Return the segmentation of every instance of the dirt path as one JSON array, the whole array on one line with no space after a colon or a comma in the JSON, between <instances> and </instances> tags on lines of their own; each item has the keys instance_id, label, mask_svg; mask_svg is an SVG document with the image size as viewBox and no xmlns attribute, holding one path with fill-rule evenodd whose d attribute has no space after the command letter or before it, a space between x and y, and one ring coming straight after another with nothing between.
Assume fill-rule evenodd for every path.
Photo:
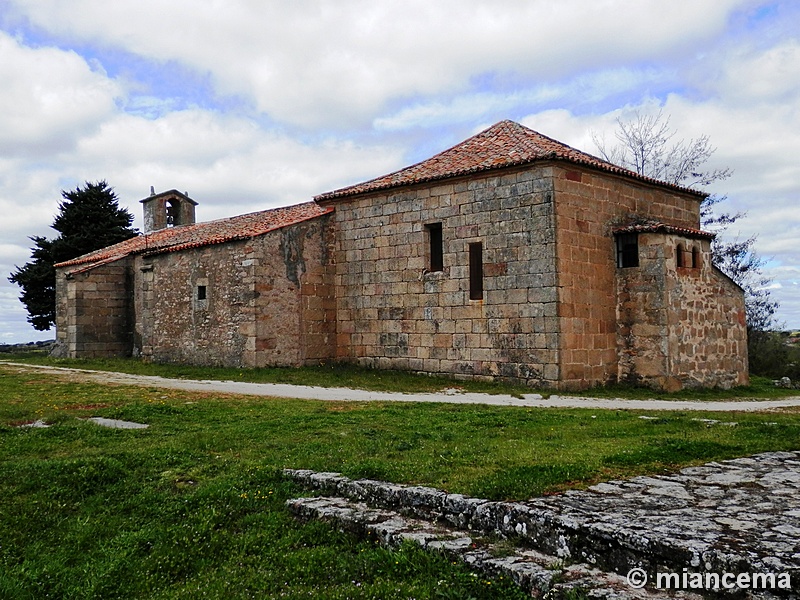
<instances>
[{"instance_id":1,"label":"dirt path","mask_svg":"<svg viewBox=\"0 0 800 600\"><path fill-rule=\"evenodd\" d=\"M526 394L521 398L499 394L465 393L450 389L439 393L398 393L282 384L254 383L227 381L170 379L160 377L26 364L0 361L0 368L21 371L38 371L66 378L105 384L130 385L205 392L330 401L360 401L431 402L548 408L571 408L697 411L735 411L746 412L794 407L800 407L800 396L777 399L755 400L699 401L605 399L553 395L546 399L537 394Z\"/></svg>"}]
</instances>

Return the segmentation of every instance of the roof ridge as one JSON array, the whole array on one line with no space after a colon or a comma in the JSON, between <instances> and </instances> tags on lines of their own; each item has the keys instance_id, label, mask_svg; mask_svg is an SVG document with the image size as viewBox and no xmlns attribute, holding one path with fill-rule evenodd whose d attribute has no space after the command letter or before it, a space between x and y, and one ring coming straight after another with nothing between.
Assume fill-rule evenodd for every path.
<instances>
[{"instance_id":1,"label":"roof ridge","mask_svg":"<svg viewBox=\"0 0 800 600\"><path fill-rule=\"evenodd\" d=\"M384 179L414 168L429 162L434 161L441 156L488 132L490 130L504 123L509 123L518 124L510 120L503 120L473 135L468 138L449 147L427 158L401 168L384 175L379 176L352 186L348 186L333 191L320 194L314 197L315 201L329 194L339 191L347 189L356 185L367 185L373 182Z\"/></svg>"},{"instance_id":2,"label":"roof ridge","mask_svg":"<svg viewBox=\"0 0 800 600\"><path fill-rule=\"evenodd\" d=\"M426 159L385 175L315 196L316 201L332 200L371 192L516 166L547 160L561 160L666 187L699 196L708 195L703 192L656 180L621 167L545 135L514 121L505 119Z\"/></svg>"},{"instance_id":3,"label":"roof ridge","mask_svg":"<svg viewBox=\"0 0 800 600\"><path fill-rule=\"evenodd\" d=\"M554 144L568 149L572 151L586 156L615 168L625 169L600 157L574 147L561 141L521 124L511 120L506 120L501 123L508 123L533 134L541 138L543 138ZM631 173L635 173L632 170Z\"/></svg>"}]
</instances>

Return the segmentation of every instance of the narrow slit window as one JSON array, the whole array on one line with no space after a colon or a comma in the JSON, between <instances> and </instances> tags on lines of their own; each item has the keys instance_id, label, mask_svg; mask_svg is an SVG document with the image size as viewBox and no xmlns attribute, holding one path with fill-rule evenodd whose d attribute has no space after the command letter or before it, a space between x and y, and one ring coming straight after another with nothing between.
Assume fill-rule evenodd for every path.
<instances>
[{"instance_id":1,"label":"narrow slit window","mask_svg":"<svg viewBox=\"0 0 800 600\"><path fill-rule=\"evenodd\" d=\"M676 265L679 269L685 267L684 254L684 247L682 243L678 243L676 250Z\"/></svg>"},{"instance_id":2,"label":"narrow slit window","mask_svg":"<svg viewBox=\"0 0 800 600\"><path fill-rule=\"evenodd\" d=\"M207 299L207 286L205 285L198 285L197 288L197 299L198 301L202 301Z\"/></svg>"},{"instance_id":3,"label":"narrow slit window","mask_svg":"<svg viewBox=\"0 0 800 600\"><path fill-rule=\"evenodd\" d=\"M691 268L695 269L700 267L700 253L698 247L694 246L691 253Z\"/></svg>"},{"instance_id":4,"label":"narrow slit window","mask_svg":"<svg viewBox=\"0 0 800 600\"><path fill-rule=\"evenodd\" d=\"M481 242L469 243L469 270L470 292L470 300L476 300L483 299L483 267L482 246Z\"/></svg>"},{"instance_id":5,"label":"narrow slit window","mask_svg":"<svg viewBox=\"0 0 800 600\"><path fill-rule=\"evenodd\" d=\"M434 272L438 272L443 271L443 242L442 223L433 223L425 226L428 234L429 250L429 271Z\"/></svg>"},{"instance_id":6,"label":"narrow slit window","mask_svg":"<svg viewBox=\"0 0 800 600\"><path fill-rule=\"evenodd\" d=\"M622 268L639 267L638 234L621 234L617 236L617 266Z\"/></svg>"}]
</instances>

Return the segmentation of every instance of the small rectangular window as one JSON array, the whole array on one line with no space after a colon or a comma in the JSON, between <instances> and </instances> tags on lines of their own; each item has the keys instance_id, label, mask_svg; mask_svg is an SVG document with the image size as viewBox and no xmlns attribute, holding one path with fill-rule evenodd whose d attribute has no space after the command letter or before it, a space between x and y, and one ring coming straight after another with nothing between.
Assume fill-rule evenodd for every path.
<instances>
[{"instance_id":1,"label":"small rectangular window","mask_svg":"<svg viewBox=\"0 0 800 600\"><path fill-rule=\"evenodd\" d=\"M476 300L483 299L483 269L482 246L481 242L469 243L469 269L470 291L470 300Z\"/></svg>"},{"instance_id":2,"label":"small rectangular window","mask_svg":"<svg viewBox=\"0 0 800 600\"><path fill-rule=\"evenodd\" d=\"M199 301L206 300L207 298L207 286L203 285L198 285L197 288L197 300Z\"/></svg>"},{"instance_id":3,"label":"small rectangular window","mask_svg":"<svg viewBox=\"0 0 800 600\"><path fill-rule=\"evenodd\" d=\"M425 226L428 234L429 248L429 271L434 272L438 272L443 271L443 244L442 223L434 223Z\"/></svg>"},{"instance_id":4,"label":"small rectangular window","mask_svg":"<svg viewBox=\"0 0 800 600\"><path fill-rule=\"evenodd\" d=\"M617 236L617 266L622 268L635 267L639 267L638 235L634 233L632 234L621 234Z\"/></svg>"}]
</instances>

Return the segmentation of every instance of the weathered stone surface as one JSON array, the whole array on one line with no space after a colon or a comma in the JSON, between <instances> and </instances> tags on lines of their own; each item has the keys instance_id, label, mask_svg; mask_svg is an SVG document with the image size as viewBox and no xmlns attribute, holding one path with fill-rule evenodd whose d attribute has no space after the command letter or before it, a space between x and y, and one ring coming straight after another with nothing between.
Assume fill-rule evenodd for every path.
<instances>
[{"instance_id":1,"label":"weathered stone surface","mask_svg":"<svg viewBox=\"0 0 800 600\"><path fill-rule=\"evenodd\" d=\"M101 417L93 417L86 419L98 425L109 428L116 429L145 429L149 427L149 425L140 423L116 419L112 419Z\"/></svg>"},{"instance_id":2,"label":"weathered stone surface","mask_svg":"<svg viewBox=\"0 0 800 600\"><path fill-rule=\"evenodd\" d=\"M248 239L234 239L224 243L189 245L181 251L138 253L89 268L59 268L57 272L57 333L60 350L68 357L139 356L162 362L251 367L312 365L335 357L336 332L331 217L325 216L300 222Z\"/></svg>"},{"instance_id":3,"label":"weathered stone surface","mask_svg":"<svg viewBox=\"0 0 800 600\"><path fill-rule=\"evenodd\" d=\"M385 485L393 490L390 496L379 493L359 496L359 500L461 531L456 537L494 535L514 539L555 559L588 564L598 569L624 575L633 567L643 568L652 579L657 572L742 573L788 573L796 589L800 584L800 452L775 452L684 469L670 476L643 477L603 483L586 490L520 502L494 502L411 486ZM287 474L306 486L327 491L333 479L340 491L348 488L339 476L287 470ZM374 480L368 487L378 489ZM786 595L786 590L775 590Z\"/></svg>"},{"instance_id":4,"label":"weathered stone surface","mask_svg":"<svg viewBox=\"0 0 800 600\"><path fill-rule=\"evenodd\" d=\"M133 342L133 331L134 323L132 260L127 258L108 264L101 265L89 271L76 273L68 277L65 269L58 269L56 277L56 323L59 351L63 356L89 358L130 355Z\"/></svg>"},{"instance_id":5,"label":"weathered stone surface","mask_svg":"<svg viewBox=\"0 0 800 600\"><path fill-rule=\"evenodd\" d=\"M503 174L504 186L496 174L478 175L464 185L437 185L395 190L336 203L336 296L340 339L338 357L372 367L408 369L444 373L464 377L501 377L554 386L557 349L557 319L544 322L530 318L556 303L552 179L542 169L515 169ZM470 243L483 242L484 300L469 299L469 272L465 258ZM443 271L430 272L429 224L441 224Z\"/></svg>"},{"instance_id":6,"label":"weathered stone surface","mask_svg":"<svg viewBox=\"0 0 800 600\"><path fill-rule=\"evenodd\" d=\"M48 428L52 426L42 419L38 419L32 422L19 424L19 427L24 428Z\"/></svg>"},{"instance_id":7,"label":"weathered stone surface","mask_svg":"<svg viewBox=\"0 0 800 600\"><path fill-rule=\"evenodd\" d=\"M442 553L490 576L502 575L509 578L536 597L558 598L567 597L571 590L577 590L591 598L610 598L631 599L663 597L648 591L632 589L620 575L602 572L585 564L568 564L556 557L526 548L514 548L505 544L493 543L464 531L444 526L431 521L409 518L391 510L370 507L366 503L335 497L312 497L290 500L286 505L297 517L308 520L314 518L328 521L343 531L370 538L385 546L396 547L405 542L414 542L426 549ZM690 593L670 597L695 598Z\"/></svg>"},{"instance_id":8,"label":"weathered stone surface","mask_svg":"<svg viewBox=\"0 0 800 600\"><path fill-rule=\"evenodd\" d=\"M617 338L620 351L619 378L636 383L644 383L667 389L678 389L682 387L729 387L747 384L747 347L746 332L742 326L745 316L737 285L713 266L711 259L711 241L707 239L690 239L666 233L639 234L639 268L617 269L616 287L618 307ZM687 267L679 266L676 254L679 248L693 248L696 259L693 268L691 260L684 262Z\"/></svg>"}]
</instances>

